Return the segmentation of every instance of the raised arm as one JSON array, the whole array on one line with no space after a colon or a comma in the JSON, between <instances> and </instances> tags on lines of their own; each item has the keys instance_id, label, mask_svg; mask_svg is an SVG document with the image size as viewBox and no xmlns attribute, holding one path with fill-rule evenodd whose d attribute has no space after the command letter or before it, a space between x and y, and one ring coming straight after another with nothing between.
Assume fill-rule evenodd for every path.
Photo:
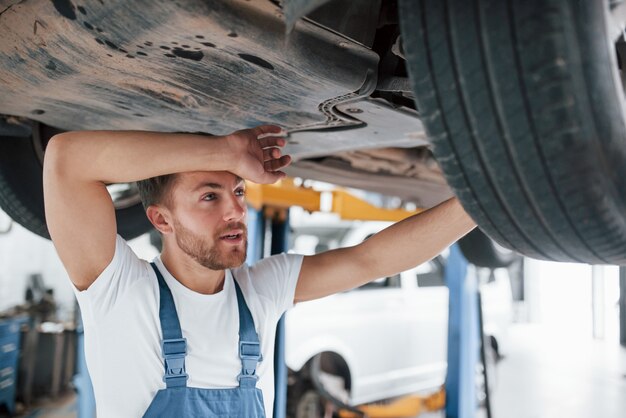
<instances>
[{"instance_id":1,"label":"raised arm","mask_svg":"<svg viewBox=\"0 0 626 418\"><path fill-rule=\"evenodd\" d=\"M275 126L262 126L256 128L239 131L227 136L217 137L189 134L178 134L132 131L92 131L63 133L52 138L46 149L44 164L44 196L47 226L57 251L72 281L78 289L87 289L110 262L114 254L116 233L115 210L105 184L131 182L156 176L187 171L230 171L246 179L259 183L272 183L285 175L280 170L290 162L289 156L281 156L278 148L285 144L285 139L271 135L280 133L280 128Z\"/></svg>"},{"instance_id":2,"label":"raised arm","mask_svg":"<svg viewBox=\"0 0 626 418\"><path fill-rule=\"evenodd\" d=\"M315 299L357 287L375 279L392 275L416 266L434 257L451 244L473 229L475 225L474 221L467 215L455 197L431 209L394 224L356 246L333 250L304 258L295 293L295 302Z\"/></svg>"}]
</instances>

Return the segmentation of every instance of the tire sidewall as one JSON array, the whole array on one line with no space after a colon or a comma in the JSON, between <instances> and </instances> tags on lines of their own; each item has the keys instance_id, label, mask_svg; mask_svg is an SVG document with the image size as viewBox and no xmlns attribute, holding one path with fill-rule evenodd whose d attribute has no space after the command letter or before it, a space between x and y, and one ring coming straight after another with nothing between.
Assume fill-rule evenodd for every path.
<instances>
[{"instance_id":1,"label":"tire sidewall","mask_svg":"<svg viewBox=\"0 0 626 418\"><path fill-rule=\"evenodd\" d=\"M49 240L50 238L45 218L43 187L43 164L39 151L49 138L34 134L29 137L0 137L0 207L15 221L30 231ZM137 203L125 208L116 209L117 233L127 240L138 237L152 228L141 203ZM39 148L35 141L44 141ZM40 128L37 124L33 127L33 131Z\"/></svg>"}]
</instances>

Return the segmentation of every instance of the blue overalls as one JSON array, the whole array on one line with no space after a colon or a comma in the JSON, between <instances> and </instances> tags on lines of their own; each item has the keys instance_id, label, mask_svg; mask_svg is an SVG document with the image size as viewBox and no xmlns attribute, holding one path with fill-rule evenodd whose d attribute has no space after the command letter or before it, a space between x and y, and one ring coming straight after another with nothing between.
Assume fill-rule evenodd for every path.
<instances>
[{"instance_id":1,"label":"blue overalls","mask_svg":"<svg viewBox=\"0 0 626 418\"><path fill-rule=\"evenodd\" d=\"M160 295L159 317L163 336L162 346L165 368L164 380L167 388L159 390L143 417L196 417L265 418L264 406L262 392L256 385L258 378L256 374L257 363L262 359L258 336L255 330L253 319L237 282L233 280L236 290L239 313L239 354L242 364L242 371L238 377L239 387L226 389L207 389L187 387L188 376L185 369L186 341L183 337L171 292L157 267L151 263L158 279Z\"/></svg>"}]
</instances>

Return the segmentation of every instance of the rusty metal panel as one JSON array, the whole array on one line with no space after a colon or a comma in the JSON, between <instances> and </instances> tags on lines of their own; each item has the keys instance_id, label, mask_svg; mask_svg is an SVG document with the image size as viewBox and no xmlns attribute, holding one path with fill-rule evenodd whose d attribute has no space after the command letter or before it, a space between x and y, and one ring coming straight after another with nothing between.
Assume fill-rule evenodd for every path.
<instances>
[{"instance_id":1,"label":"rusty metal panel","mask_svg":"<svg viewBox=\"0 0 626 418\"><path fill-rule=\"evenodd\" d=\"M208 132L219 134L261 123L276 123L289 128L323 123L327 117L317 109L322 102L359 90L368 75L376 72L378 56L363 46L304 21L297 22L292 32L287 36L280 7L266 1L139 0L135 1L84 0L80 4L67 0L28 0L17 2L3 2L0 8L0 113L28 117L64 129L140 129L166 131Z\"/></svg>"}]
</instances>

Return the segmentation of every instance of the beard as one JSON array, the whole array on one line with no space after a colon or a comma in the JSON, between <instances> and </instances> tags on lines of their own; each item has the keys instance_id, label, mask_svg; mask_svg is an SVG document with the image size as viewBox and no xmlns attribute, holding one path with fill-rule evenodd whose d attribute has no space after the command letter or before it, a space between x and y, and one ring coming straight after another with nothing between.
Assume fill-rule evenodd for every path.
<instances>
[{"instance_id":1,"label":"beard","mask_svg":"<svg viewBox=\"0 0 626 418\"><path fill-rule=\"evenodd\" d=\"M213 240L215 244L211 244L210 240L186 228L176 221L174 225L176 229L176 241L179 248L193 259L199 264L211 270L223 270L238 267L242 265L246 259L247 255L247 229L245 224L236 222L228 225L214 235ZM241 229L243 232L243 249L241 246L227 245L225 249L221 244L220 236L232 229Z\"/></svg>"}]
</instances>

